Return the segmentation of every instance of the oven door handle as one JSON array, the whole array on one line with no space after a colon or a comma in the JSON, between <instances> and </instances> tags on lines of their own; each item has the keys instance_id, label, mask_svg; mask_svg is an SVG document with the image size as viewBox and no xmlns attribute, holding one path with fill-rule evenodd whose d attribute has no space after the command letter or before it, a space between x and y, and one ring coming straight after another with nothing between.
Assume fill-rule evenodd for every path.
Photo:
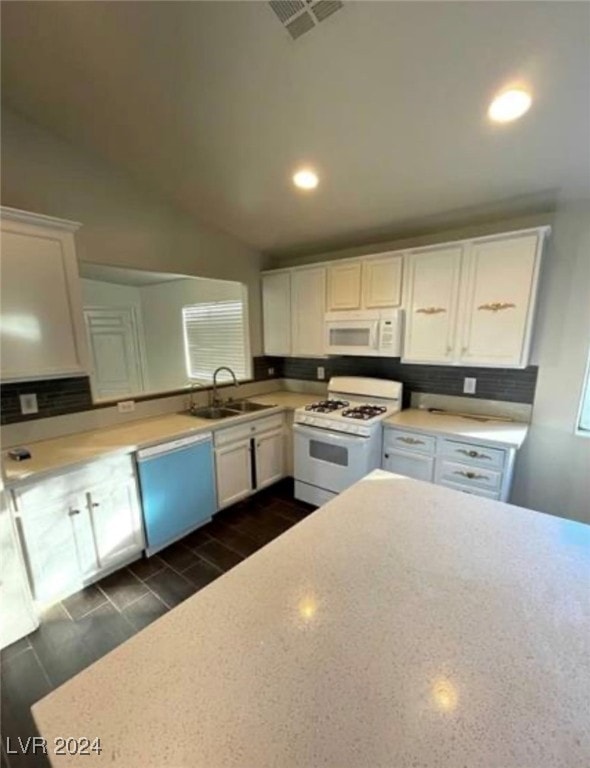
<instances>
[{"instance_id":1,"label":"oven door handle","mask_svg":"<svg viewBox=\"0 0 590 768\"><path fill-rule=\"evenodd\" d=\"M293 425L293 431L306 437L329 441L333 443L338 443L343 445L347 444L349 445L353 442L361 443L366 441L369 437L356 435L348 433L343 433L319 427L302 425L297 423Z\"/></svg>"}]
</instances>

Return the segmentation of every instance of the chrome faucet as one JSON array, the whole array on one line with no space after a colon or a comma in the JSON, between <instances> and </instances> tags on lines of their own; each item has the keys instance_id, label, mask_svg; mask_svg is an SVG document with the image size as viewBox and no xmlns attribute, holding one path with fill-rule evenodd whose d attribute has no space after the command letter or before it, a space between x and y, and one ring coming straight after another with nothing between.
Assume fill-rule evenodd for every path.
<instances>
[{"instance_id":1,"label":"chrome faucet","mask_svg":"<svg viewBox=\"0 0 590 768\"><path fill-rule=\"evenodd\" d=\"M213 378L213 397L212 406L219 406L221 403L221 399L217 395L217 376L220 371L226 371L231 374L235 386L239 388L239 383L232 369L226 366L221 366L214 371Z\"/></svg>"}]
</instances>

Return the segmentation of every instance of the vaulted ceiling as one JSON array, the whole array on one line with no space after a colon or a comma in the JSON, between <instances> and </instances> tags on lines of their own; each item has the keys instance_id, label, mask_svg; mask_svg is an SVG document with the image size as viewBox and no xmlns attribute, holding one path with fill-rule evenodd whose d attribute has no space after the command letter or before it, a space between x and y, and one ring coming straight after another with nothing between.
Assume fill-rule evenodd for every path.
<instances>
[{"instance_id":1,"label":"vaulted ceiling","mask_svg":"<svg viewBox=\"0 0 590 768\"><path fill-rule=\"evenodd\" d=\"M292 40L266 2L2 2L2 96L11 107L73 142L98 153L204 221L211 222L264 251L277 252L403 226L445 212L553 190L587 194L590 181L590 4L583 2L352 2L297 40ZM498 89L514 80L526 83L535 95L532 110L514 125L492 125L485 116L489 100ZM316 192L303 194L292 188L291 173L304 163L317 167L321 180Z\"/></svg>"}]
</instances>

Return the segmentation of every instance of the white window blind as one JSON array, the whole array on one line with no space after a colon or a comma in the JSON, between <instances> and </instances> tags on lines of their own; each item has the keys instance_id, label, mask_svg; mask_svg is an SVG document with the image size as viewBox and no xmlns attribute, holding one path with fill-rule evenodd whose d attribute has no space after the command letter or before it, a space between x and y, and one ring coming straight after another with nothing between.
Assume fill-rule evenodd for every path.
<instances>
[{"instance_id":1,"label":"white window blind","mask_svg":"<svg viewBox=\"0 0 590 768\"><path fill-rule=\"evenodd\" d=\"M244 303L242 300L225 300L190 305L182 308L186 365L189 378L210 381L215 370L221 366L229 366L240 381L249 378L249 360L247 354ZM220 372L219 381L231 381L231 376L225 372Z\"/></svg>"},{"instance_id":2,"label":"white window blind","mask_svg":"<svg viewBox=\"0 0 590 768\"><path fill-rule=\"evenodd\" d=\"M590 358L587 365L581 404L578 428L580 432L587 433L590 437Z\"/></svg>"}]
</instances>

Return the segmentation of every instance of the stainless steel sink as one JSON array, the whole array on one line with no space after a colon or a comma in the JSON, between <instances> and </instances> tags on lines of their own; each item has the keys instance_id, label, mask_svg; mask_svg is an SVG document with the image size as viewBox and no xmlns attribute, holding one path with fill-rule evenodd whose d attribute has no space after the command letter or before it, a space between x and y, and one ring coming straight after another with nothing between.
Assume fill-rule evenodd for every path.
<instances>
[{"instance_id":1,"label":"stainless steel sink","mask_svg":"<svg viewBox=\"0 0 590 768\"><path fill-rule=\"evenodd\" d=\"M191 415L200 418L214 420L223 419L236 416L237 412L234 410L230 410L226 407L207 406L199 408L193 409L189 411Z\"/></svg>"},{"instance_id":2,"label":"stainless steel sink","mask_svg":"<svg viewBox=\"0 0 590 768\"><path fill-rule=\"evenodd\" d=\"M238 413L247 413L259 411L274 407L271 405L265 405L244 400L242 401L230 402L225 404L224 407Z\"/></svg>"}]
</instances>

